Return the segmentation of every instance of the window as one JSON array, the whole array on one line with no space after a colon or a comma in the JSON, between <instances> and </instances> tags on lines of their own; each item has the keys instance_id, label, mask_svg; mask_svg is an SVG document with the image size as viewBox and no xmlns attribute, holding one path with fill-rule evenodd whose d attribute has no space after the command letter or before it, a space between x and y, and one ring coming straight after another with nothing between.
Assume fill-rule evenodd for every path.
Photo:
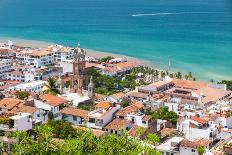
<instances>
[{"instance_id":1,"label":"window","mask_svg":"<svg viewBox=\"0 0 232 155\"><path fill-rule=\"evenodd\" d=\"M195 149L192 149L192 152L195 152Z\"/></svg>"},{"instance_id":2,"label":"window","mask_svg":"<svg viewBox=\"0 0 232 155\"><path fill-rule=\"evenodd\" d=\"M37 114L37 117L40 117L40 114Z\"/></svg>"},{"instance_id":3,"label":"window","mask_svg":"<svg viewBox=\"0 0 232 155\"><path fill-rule=\"evenodd\" d=\"M73 116L73 120L76 121L77 121L77 117L75 116Z\"/></svg>"},{"instance_id":4,"label":"window","mask_svg":"<svg viewBox=\"0 0 232 155\"><path fill-rule=\"evenodd\" d=\"M146 121L142 121L143 124L146 124Z\"/></svg>"},{"instance_id":5,"label":"window","mask_svg":"<svg viewBox=\"0 0 232 155\"><path fill-rule=\"evenodd\" d=\"M95 119L93 118L89 118L89 122L91 123L95 123Z\"/></svg>"}]
</instances>

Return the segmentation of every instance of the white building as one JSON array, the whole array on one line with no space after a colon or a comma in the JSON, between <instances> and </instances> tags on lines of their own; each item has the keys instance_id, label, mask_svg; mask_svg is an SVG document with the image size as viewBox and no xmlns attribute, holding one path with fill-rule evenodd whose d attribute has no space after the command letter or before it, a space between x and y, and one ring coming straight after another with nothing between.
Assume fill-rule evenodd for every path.
<instances>
[{"instance_id":1,"label":"white building","mask_svg":"<svg viewBox=\"0 0 232 155\"><path fill-rule=\"evenodd\" d=\"M206 139L199 139L201 138L194 140L189 141L191 140L186 140L186 139L182 141L181 140L180 147L180 155L198 155L197 148L197 147L202 146L204 147L206 155L209 151L209 146L210 142Z\"/></svg>"},{"instance_id":2,"label":"white building","mask_svg":"<svg viewBox=\"0 0 232 155\"><path fill-rule=\"evenodd\" d=\"M100 129L101 129L110 122L111 122L114 116L115 112L117 112L120 108L119 104L114 107L109 104L110 103L105 102L101 102L96 105L96 109L88 113L88 116L87 127L91 128Z\"/></svg>"},{"instance_id":3,"label":"white building","mask_svg":"<svg viewBox=\"0 0 232 155\"><path fill-rule=\"evenodd\" d=\"M125 96L125 93L121 92L117 93L116 93L106 97L105 96L105 100L112 103L120 103Z\"/></svg>"},{"instance_id":4,"label":"white building","mask_svg":"<svg viewBox=\"0 0 232 155\"><path fill-rule=\"evenodd\" d=\"M79 109L71 107L66 107L61 111L62 113L63 119L73 124L74 125L86 125L86 123L88 119L88 115L89 111Z\"/></svg>"},{"instance_id":5,"label":"white building","mask_svg":"<svg viewBox=\"0 0 232 155\"><path fill-rule=\"evenodd\" d=\"M149 126L148 122L151 118L152 117L139 112L130 112L132 113L128 113L127 116L127 120L131 121L133 124L134 125L140 126L146 128L148 128L148 124Z\"/></svg>"},{"instance_id":6,"label":"white building","mask_svg":"<svg viewBox=\"0 0 232 155\"><path fill-rule=\"evenodd\" d=\"M218 124L214 124L210 121L204 119L196 116L194 116L190 118L192 119L187 119L178 121L177 126L177 130L182 133L183 133L185 138L191 140L202 138L206 139L212 142L216 140L220 139L220 133L219 126Z\"/></svg>"},{"instance_id":7,"label":"white building","mask_svg":"<svg viewBox=\"0 0 232 155\"><path fill-rule=\"evenodd\" d=\"M48 83L45 81L40 80L38 81L33 81L25 83L23 83L16 85L13 86L8 88L8 91L18 91L16 90L22 91L33 92L40 93L42 90L44 86L44 84Z\"/></svg>"},{"instance_id":8,"label":"white building","mask_svg":"<svg viewBox=\"0 0 232 155\"><path fill-rule=\"evenodd\" d=\"M55 120L59 120L62 119L62 115L61 111L65 105L68 101L60 97L52 95L53 94L44 94L39 96L39 99L34 99L34 103L36 108L40 110L41 114L36 118L39 119L44 122L47 122L49 113L51 112Z\"/></svg>"},{"instance_id":9,"label":"white building","mask_svg":"<svg viewBox=\"0 0 232 155\"><path fill-rule=\"evenodd\" d=\"M42 49L44 50L38 49L34 50L28 49L29 50L22 51L17 53L16 58L19 60L24 61L26 65L30 65L36 68L40 68L38 67L49 65L55 63L55 58L54 56L55 52L54 52L49 49Z\"/></svg>"},{"instance_id":10,"label":"white building","mask_svg":"<svg viewBox=\"0 0 232 155\"><path fill-rule=\"evenodd\" d=\"M10 71L12 72L7 72L7 80L12 80L24 82L29 82L35 80L35 77L33 72L31 71Z\"/></svg>"},{"instance_id":11,"label":"white building","mask_svg":"<svg viewBox=\"0 0 232 155\"><path fill-rule=\"evenodd\" d=\"M8 118L10 120L9 123L10 124L0 124L0 130L7 131L27 131L32 129L32 119L30 118L31 114L29 113L20 113L15 115L13 114L9 114L3 113L2 112L1 117Z\"/></svg>"},{"instance_id":12,"label":"white building","mask_svg":"<svg viewBox=\"0 0 232 155\"><path fill-rule=\"evenodd\" d=\"M7 77L7 73L5 72L8 72L12 70L12 62L10 61L0 61L0 79L5 79Z\"/></svg>"},{"instance_id":13,"label":"white building","mask_svg":"<svg viewBox=\"0 0 232 155\"><path fill-rule=\"evenodd\" d=\"M180 155L179 146L181 142L184 138L180 137L173 137L171 138L166 141L155 147L155 149L161 153L163 155Z\"/></svg>"},{"instance_id":14,"label":"white building","mask_svg":"<svg viewBox=\"0 0 232 155\"><path fill-rule=\"evenodd\" d=\"M74 50L73 48L65 47L61 45L52 45L47 48L50 48L54 53L54 57L56 62L62 61L64 60L73 58L73 50Z\"/></svg>"}]
</instances>

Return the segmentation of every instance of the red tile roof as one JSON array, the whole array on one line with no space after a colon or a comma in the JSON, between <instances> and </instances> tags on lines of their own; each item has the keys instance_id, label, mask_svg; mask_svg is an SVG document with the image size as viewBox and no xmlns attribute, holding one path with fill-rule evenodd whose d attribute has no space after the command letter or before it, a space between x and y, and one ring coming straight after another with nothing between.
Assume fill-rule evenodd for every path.
<instances>
[{"instance_id":1,"label":"red tile roof","mask_svg":"<svg viewBox=\"0 0 232 155\"><path fill-rule=\"evenodd\" d=\"M195 116L192 116L191 118L192 120L201 124L206 124L208 121L199 117Z\"/></svg>"},{"instance_id":2,"label":"red tile roof","mask_svg":"<svg viewBox=\"0 0 232 155\"><path fill-rule=\"evenodd\" d=\"M95 106L96 108L107 109L111 107L111 106L110 102L106 101L102 101L100 102Z\"/></svg>"},{"instance_id":3,"label":"red tile roof","mask_svg":"<svg viewBox=\"0 0 232 155\"><path fill-rule=\"evenodd\" d=\"M111 130L119 130L126 129L126 128L130 122L130 121L123 119L117 118L116 117L113 121L108 124L105 128Z\"/></svg>"},{"instance_id":4,"label":"red tile roof","mask_svg":"<svg viewBox=\"0 0 232 155\"><path fill-rule=\"evenodd\" d=\"M44 94L39 96L40 100L41 100L52 106L58 106L68 102L68 100L66 100L60 97L50 94Z\"/></svg>"},{"instance_id":5,"label":"red tile roof","mask_svg":"<svg viewBox=\"0 0 232 155\"><path fill-rule=\"evenodd\" d=\"M191 141L186 139L184 140L180 143L180 146L184 147L193 148L197 148L198 146L202 146L207 147L208 146L210 142L206 139L200 139L193 141Z\"/></svg>"},{"instance_id":6,"label":"red tile roof","mask_svg":"<svg viewBox=\"0 0 232 155\"><path fill-rule=\"evenodd\" d=\"M1 100L0 101L0 108L2 108L10 110L14 108L16 106L24 102L23 101L23 100L16 99L12 98L5 98Z\"/></svg>"},{"instance_id":7,"label":"red tile roof","mask_svg":"<svg viewBox=\"0 0 232 155\"><path fill-rule=\"evenodd\" d=\"M129 106L124 108L116 113L116 116L125 116L130 113L132 112L136 112L140 110L142 107L143 109L143 105L139 103L135 103Z\"/></svg>"},{"instance_id":8,"label":"red tile roof","mask_svg":"<svg viewBox=\"0 0 232 155\"><path fill-rule=\"evenodd\" d=\"M180 88L189 89L195 90L208 86L208 84L204 82L195 81L187 80L177 79L173 79L173 81L172 81L174 84L176 88Z\"/></svg>"},{"instance_id":9,"label":"red tile roof","mask_svg":"<svg viewBox=\"0 0 232 155\"><path fill-rule=\"evenodd\" d=\"M76 116L80 117L86 120L88 119L88 115L89 111L75 108L67 107L66 107L61 110L62 114Z\"/></svg>"}]
</instances>

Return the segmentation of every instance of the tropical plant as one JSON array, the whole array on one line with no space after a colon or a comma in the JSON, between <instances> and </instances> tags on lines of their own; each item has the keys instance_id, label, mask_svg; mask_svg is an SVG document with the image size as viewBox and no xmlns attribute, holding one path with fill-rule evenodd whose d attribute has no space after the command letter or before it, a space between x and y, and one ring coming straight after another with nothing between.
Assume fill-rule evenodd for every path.
<instances>
[{"instance_id":1,"label":"tropical plant","mask_svg":"<svg viewBox=\"0 0 232 155\"><path fill-rule=\"evenodd\" d=\"M192 79L193 77L192 72L188 72L187 76L188 74L188 79Z\"/></svg>"},{"instance_id":2,"label":"tropical plant","mask_svg":"<svg viewBox=\"0 0 232 155\"><path fill-rule=\"evenodd\" d=\"M215 82L214 79L210 79L210 82L213 83Z\"/></svg>"},{"instance_id":3,"label":"tropical plant","mask_svg":"<svg viewBox=\"0 0 232 155\"><path fill-rule=\"evenodd\" d=\"M232 80L223 80L217 83L220 84L226 84L227 86L227 90L231 90L232 92Z\"/></svg>"},{"instance_id":4,"label":"tropical plant","mask_svg":"<svg viewBox=\"0 0 232 155\"><path fill-rule=\"evenodd\" d=\"M202 146L198 146L197 148L197 152L199 155L203 155L205 152L205 148Z\"/></svg>"},{"instance_id":5,"label":"tropical plant","mask_svg":"<svg viewBox=\"0 0 232 155\"><path fill-rule=\"evenodd\" d=\"M147 140L150 144L155 145L160 141L160 140L159 136L155 134L149 133L147 136Z\"/></svg>"},{"instance_id":6,"label":"tropical plant","mask_svg":"<svg viewBox=\"0 0 232 155\"><path fill-rule=\"evenodd\" d=\"M140 141L134 138L129 138L126 132L122 132L121 136L113 135L106 135L101 137L97 137L93 135L91 131L78 129L76 132L75 137L70 137L69 135L63 139L54 139L54 132L57 132L48 124L37 127L35 131L37 134L36 139L33 140L26 132L17 132L15 137L19 139L18 143L13 145L12 154L17 155L29 155L33 154L37 155L44 154L48 155L55 154L65 154L70 155L75 154L82 155L80 154L95 155L109 155L113 154L118 155L133 155L138 154L155 155L159 155L159 152L158 152L147 146L146 146Z\"/></svg>"},{"instance_id":7,"label":"tropical plant","mask_svg":"<svg viewBox=\"0 0 232 155\"><path fill-rule=\"evenodd\" d=\"M138 137L142 136L145 132L146 131L144 127L138 126L136 129L136 136Z\"/></svg>"},{"instance_id":8,"label":"tropical plant","mask_svg":"<svg viewBox=\"0 0 232 155\"><path fill-rule=\"evenodd\" d=\"M29 95L29 92L25 91L21 91L17 90L15 93L15 96L19 99L24 100L28 99Z\"/></svg>"},{"instance_id":9,"label":"tropical plant","mask_svg":"<svg viewBox=\"0 0 232 155\"><path fill-rule=\"evenodd\" d=\"M46 94L50 93L54 95L60 94L59 88L57 87L55 78L53 77L49 77L47 81L47 84L45 84L46 90L45 90L42 92Z\"/></svg>"},{"instance_id":10,"label":"tropical plant","mask_svg":"<svg viewBox=\"0 0 232 155\"><path fill-rule=\"evenodd\" d=\"M169 111L167 106L163 106L165 107L162 107L154 111L148 110L147 110L144 112L148 115L151 115L153 119L161 119L170 121L172 124L176 124L177 122L178 117L177 113L176 113L173 111Z\"/></svg>"},{"instance_id":11,"label":"tropical plant","mask_svg":"<svg viewBox=\"0 0 232 155\"><path fill-rule=\"evenodd\" d=\"M178 79L182 79L182 75L181 72L177 72L176 75L176 76Z\"/></svg>"}]
</instances>

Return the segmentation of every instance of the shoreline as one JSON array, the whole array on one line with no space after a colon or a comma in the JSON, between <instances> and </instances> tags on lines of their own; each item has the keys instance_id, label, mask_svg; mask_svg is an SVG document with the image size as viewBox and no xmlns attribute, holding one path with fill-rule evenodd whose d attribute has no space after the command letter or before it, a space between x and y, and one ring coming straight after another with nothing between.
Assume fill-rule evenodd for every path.
<instances>
[{"instance_id":1,"label":"shoreline","mask_svg":"<svg viewBox=\"0 0 232 155\"><path fill-rule=\"evenodd\" d=\"M157 66L153 62L141 59L138 58L125 55L112 53L109 51L99 51L83 47L83 49L85 49L87 53L87 56L98 58L108 56L116 57L121 58L125 58L130 61L135 61L140 63L144 65L152 68L156 70L163 71L167 71L161 67ZM17 45L26 47L39 48L46 48L47 46L57 44L57 43L46 41L33 40L17 38L7 37L0 37L0 43L7 43L8 40L12 40L16 46ZM197 81L201 81L208 82L209 84L210 77L216 81L226 80L230 80L231 78L227 76L220 75L215 73L207 73L207 76L201 76L204 78L199 78L198 76L194 76L196 77ZM168 72L173 72L173 73L177 72L181 72L183 76L188 73L180 69L172 69ZM200 73L200 69L198 69L198 73ZM64 44L63 44L59 44L61 45L68 46ZM196 72L191 72L195 75Z\"/></svg>"},{"instance_id":2,"label":"shoreline","mask_svg":"<svg viewBox=\"0 0 232 155\"><path fill-rule=\"evenodd\" d=\"M101 57L110 56L120 58L125 58L130 61L135 61L143 64L144 65L154 68L159 70L159 68L155 68L150 61L142 60L137 58L124 55L111 53L110 52L106 52L94 50L92 49L84 48L82 48L86 50L86 55L90 57L101 58ZM15 45L27 47L38 48L46 48L47 46L56 44L58 44L53 42L39 41L35 40L31 40L16 38L0 38L0 43L7 43L8 40L12 40ZM66 46L66 45L61 44L61 45Z\"/></svg>"}]
</instances>

